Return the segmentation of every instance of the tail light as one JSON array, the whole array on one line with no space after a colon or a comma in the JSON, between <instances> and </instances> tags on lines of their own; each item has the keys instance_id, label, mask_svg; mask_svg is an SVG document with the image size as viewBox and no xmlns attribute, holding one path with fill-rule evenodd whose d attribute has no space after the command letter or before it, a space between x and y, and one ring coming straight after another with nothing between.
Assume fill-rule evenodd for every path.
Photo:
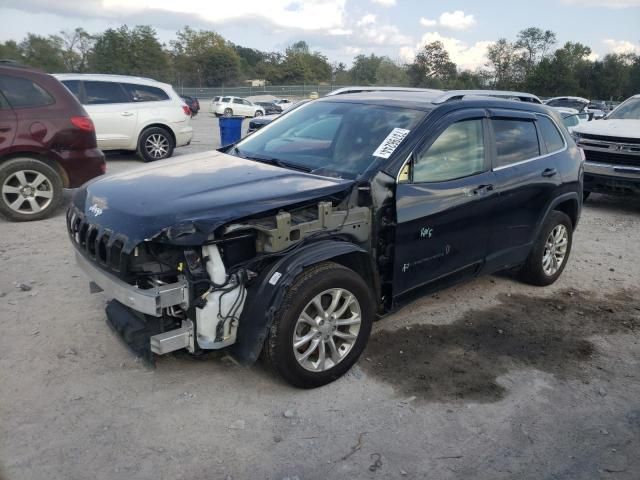
<instances>
[{"instance_id":1,"label":"tail light","mask_svg":"<svg viewBox=\"0 0 640 480\"><path fill-rule=\"evenodd\" d=\"M96 130L92 121L89 117L75 116L70 118L70 120L73 125L79 129L85 131L92 132Z\"/></svg>"},{"instance_id":2,"label":"tail light","mask_svg":"<svg viewBox=\"0 0 640 480\"><path fill-rule=\"evenodd\" d=\"M191 111L189 107L185 104L183 104L182 107L184 113L189 116L191 115Z\"/></svg>"}]
</instances>

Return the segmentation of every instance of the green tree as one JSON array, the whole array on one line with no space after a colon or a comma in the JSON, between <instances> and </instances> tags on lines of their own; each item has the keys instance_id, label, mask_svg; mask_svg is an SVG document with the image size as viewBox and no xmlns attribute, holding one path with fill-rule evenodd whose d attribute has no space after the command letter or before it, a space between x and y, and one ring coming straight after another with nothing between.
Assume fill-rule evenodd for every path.
<instances>
[{"instance_id":1,"label":"green tree","mask_svg":"<svg viewBox=\"0 0 640 480\"><path fill-rule=\"evenodd\" d=\"M4 43L0 42L0 59L7 60L22 61L22 52L19 45L13 40L9 40Z\"/></svg>"},{"instance_id":2,"label":"green tree","mask_svg":"<svg viewBox=\"0 0 640 480\"><path fill-rule=\"evenodd\" d=\"M457 70L456 64L452 62L449 55L442 42L435 41L424 45L421 51L417 54L413 63L409 66L408 75L413 86L422 87L441 88L456 78Z\"/></svg>"},{"instance_id":3,"label":"green tree","mask_svg":"<svg viewBox=\"0 0 640 480\"><path fill-rule=\"evenodd\" d=\"M501 38L494 44L488 47L487 52L488 63L491 86L498 89L516 89L523 79L523 72L521 71L522 63L521 64L517 45Z\"/></svg>"},{"instance_id":4,"label":"green tree","mask_svg":"<svg viewBox=\"0 0 640 480\"><path fill-rule=\"evenodd\" d=\"M522 59L524 63L524 67L527 73L531 72L540 61L545 57L556 42L556 37L555 33L549 30L544 31L536 27L530 27L519 32L515 47L522 50Z\"/></svg>"},{"instance_id":5,"label":"green tree","mask_svg":"<svg viewBox=\"0 0 640 480\"><path fill-rule=\"evenodd\" d=\"M383 57L378 57L372 53L368 56L361 54L357 55L354 59L352 68L350 70L351 82L356 85L373 85L377 82L376 74L383 59Z\"/></svg>"},{"instance_id":6,"label":"green tree","mask_svg":"<svg viewBox=\"0 0 640 480\"><path fill-rule=\"evenodd\" d=\"M52 35L45 37L29 33L26 38L20 44L21 60L29 65L40 68L51 73L66 71L63 56L63 40L58 36Z\"/></svg>"},{"instance_id":7,"label":"green tree","mask_svg":"<svg viewBox=\"0 0 640 480\"><path fill-rule=\"evenodd\" d=\"M215 32L202 30L198 31L186 27L182 30L177 32L177 39L171 42L174 67L177 83L190 86L207 87L235 84L241 80L241 59L231 43L227 42L223 37Z\"/></svg>"},{"instance_id":8,"label":"green tree","mask_svg":"<svg viewBox=\"0 0 640 480\"><path fill-rule=\"evenodd\" d=\"M70 31L61 31L60 34L63 41L63 47L62 56L66 72L83 72L87 70L88 66L88 60L93 48L94 38L82 28L79 27Z\"/></svg>"},{"instance_id":9,"label":"green tree","mask_svg":"<svg viewBox=\"0 0 640 480\"><path fill-rule=\"evenodd\" d=\"M380 85L399 86L407 85L409 81L406 68L395 63L387 57L383 57L376 71L376 84Z\"/></svg>"}]
</instances>

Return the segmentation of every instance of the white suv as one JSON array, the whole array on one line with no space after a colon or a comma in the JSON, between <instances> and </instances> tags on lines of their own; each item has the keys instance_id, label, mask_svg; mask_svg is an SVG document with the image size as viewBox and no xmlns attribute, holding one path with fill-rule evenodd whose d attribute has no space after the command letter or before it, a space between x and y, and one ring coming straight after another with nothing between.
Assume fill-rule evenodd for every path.
<instances>
[{"instance_id":1,"label":"white suv","mask_svg":"<svg viewBox=\"0 0 640 480\"><path fill-rule=\"evenodd\" d=\"M144 161L153 161L170 157L175 147L187 145L192 141L193 129L190 124L191 117L189 108L173 89L171 85L144 78L117 75L79 74L57 74L56 77L79 99L95 124L98 147L104 151L115 150L136 151Z\"/></svg>"},{"instance_id":2,"label":"white suv","mask_svg":"<svg viewBox=\"0 0 640 480\"><path fill-rule=\"evenodd\" d=\"M245 99L239 97L227 96L218 96L212 100L210 108L210 113L217 116L221 115L229 117L230 116L257 117L264 115L264 106L256 105Z\"/></svg>"}]
</instances>

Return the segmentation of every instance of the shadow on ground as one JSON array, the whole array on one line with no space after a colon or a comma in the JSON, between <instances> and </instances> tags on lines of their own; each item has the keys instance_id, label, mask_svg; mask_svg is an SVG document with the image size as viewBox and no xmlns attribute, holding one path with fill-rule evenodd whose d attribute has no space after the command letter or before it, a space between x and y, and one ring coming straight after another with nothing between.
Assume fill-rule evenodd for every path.
<instances>
[{"instance_id":1,"label":"shadow on ground","mask_svg":"<svg viewBox=\"0 0 640 480\"><path fill-rule=\"evenodd\" d=\"M640 297L637 292L623 291L604 300L592 292L563 291L551 297L538 297L519 294L500 296L500 305L484 310L472 311L450 325L416 325L393 331L379 331L371 338L360 365L369 375L393 385L400 395L414 395L423 401L447 401L459 399L487 402L500 400L508 392L496 382L497 377L517 367L530 367L553 374L561 378L581 378L589 374L585 364L597 354L595 345L588 338L592 336L640 331Z\"/></svg>"}]
</instances>

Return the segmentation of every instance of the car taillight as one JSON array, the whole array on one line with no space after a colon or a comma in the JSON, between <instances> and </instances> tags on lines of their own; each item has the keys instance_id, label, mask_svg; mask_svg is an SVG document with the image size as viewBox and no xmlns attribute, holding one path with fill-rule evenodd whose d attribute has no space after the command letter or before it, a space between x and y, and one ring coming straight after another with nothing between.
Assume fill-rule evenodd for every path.
<instances>
[{"instance_id":1,"label":"car taillight","mask_svg":"<svg viewBox=\"0 0 640 480\"><path fill-rule=\"evenodd\" d=\"M185 104L183 104L182 107L184 113L189 116L191 115L191 111L189 107Z\"/></svg>"},{"instance_id":2,"label":"car taillight","mask_svg":"<svg viewBox=\"0 0 640 480\"><path fill-rule=\"evenodd\" d=\"M92 121L89 117L73 116L70 120L73 125L78 128L85 131L95 131L94 125Z\"/></svg>"}]
</instances>

